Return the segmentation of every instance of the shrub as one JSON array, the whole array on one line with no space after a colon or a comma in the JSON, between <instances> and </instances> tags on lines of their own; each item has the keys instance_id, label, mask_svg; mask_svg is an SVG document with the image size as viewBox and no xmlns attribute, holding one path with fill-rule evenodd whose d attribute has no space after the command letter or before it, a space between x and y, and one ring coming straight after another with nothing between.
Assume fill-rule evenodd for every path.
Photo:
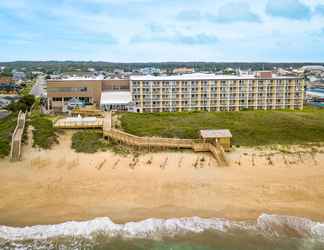
<instances>
[{"instance_id":1,"label":"shrub","mask_svg":"<svg viewBox=\"0 0 324 250\"><path fill-rule=\"evenodd\" d=\"M102 132L99 132L95 130L83 130L85 131L80 131L73 134L72 139L72 147L76 152L93 153L94 153L100 150L104 150L108 147L108 143L104 141Z\"/></svg>"},{"instance_id":2,"label":"shrub","mask_svg":"<svg viewBox=\"0 0 324 250\"><path fill-rule=\"evenodd\" d=\"M12 102L12 103L8 105L6 109L13 112L17 112L21 110L24 112L26 111L30 111L31 106L33 105L35 101L35 97L32 95L28 95L24 96L16 102Z\"/></svg>"},{"instance_id":3,"label":"shrub","mask_svg":"<svg viewBox=\"0 0 324 250\"><path fill-rule=\"evenodd\" d=\"M57 137L56 130L53 126L53 124L51 120L47 118L47 116L39 114L40 113L34 113L32 116L31 120L31 124L34 128L33 133L33 147L39 147L45 149L50 149L53 144L58 143Z\"/></svg>"},{"instance_id":4,"label":"shrub","mask_svg":"<svg viewBox=\"0 0 324 250\"><path fill-rule=\"evenodd\" d=\"M17 113L13 113L8 116L7 117L0 120L0 157L4 157L9 155L10 152L11 136L16 126L17 118Z\"/></svg>"}]
</instances>

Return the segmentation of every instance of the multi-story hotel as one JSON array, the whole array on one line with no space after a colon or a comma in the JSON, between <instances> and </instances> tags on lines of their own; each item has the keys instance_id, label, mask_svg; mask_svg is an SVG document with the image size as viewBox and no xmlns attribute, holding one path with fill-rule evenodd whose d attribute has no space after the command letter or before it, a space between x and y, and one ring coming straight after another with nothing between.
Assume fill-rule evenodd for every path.
<instances>
[{"instance_id":1,"label":"multi-story hotel","mask_svg":"<svg viewBox=\"0 0 324 250\"><path fill-rule=\"evenodd\" d=\"M193 111L236 111L248 109L259 109L263 110L284 109L302 109L304 100L304 82L303 78L297 77L289 77L275 76L270 72L258 72L254 75L250 76L237 76L206 74L196 74L165 76L131 76L129 80L124 80L120 82L117 80L97 80L59 81L60 88L56 88L58 81L48 81L48 94L50 107L60 107L71 98L77 96L88 98L96 103L98 107L107 110L126 110L134 112L170 112ZM70 89L79 90L76 92L70 91Z\"/></svg>"},{"instance_id":2,"label":"multi-story hotel","mask_svg":"<svg viewBox=\"0 0 324 250\"><path fill-rule=\"evenodd\" d=\"M237 111L247 109L302 109L304 97L304 79L295 77L280 77L272 76L271 72L259 72L254 76L227 76L199 74L161 77L145 76L131 76L130 82L132 98L136 112L170 112L193 111Z\"/></svg>"}]
</instances>

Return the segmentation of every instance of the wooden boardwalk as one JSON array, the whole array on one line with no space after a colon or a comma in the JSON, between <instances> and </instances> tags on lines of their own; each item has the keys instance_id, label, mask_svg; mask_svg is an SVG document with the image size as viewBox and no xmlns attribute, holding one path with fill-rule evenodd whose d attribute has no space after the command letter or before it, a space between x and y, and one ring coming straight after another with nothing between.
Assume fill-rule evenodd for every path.
<instances>
[{"instance_id":1,"label":"wooden boardwalk","mask_svg":"<svg viewBox=\"0 0 324 250\"><path fill-rule=\"evenodd\" d=\"M103 118L98 118L94 121L76 121L65 119L61 119L57 120L54 124L54 128L67 129L82 129L99 128L103 128Z\"/></svg>"},{"instance_id":2,"label":"wooden boardwalk","mask_svg":"<svg viewBox=\"0 0 324 250\"><path fill-rule=\"evenodd\" d=\"M26 117L26 113L23 113L21 110L18 115L16 128L15 129L13 134L12 135L11 147L10 156L10 160L13 161L17 161L21 160L22 154L21 146L23 133L24 132Z\"/></svg>"},{"instance_id":3,"label":"wooden boardwalk","mask_svg":"<svg viewBox=\"0 0 324 250\"><path fill-rule=\"evenodd\" d=\"M105 114L103 125L103 133L105 137L109 137L120 142L124 143L128 145L148 148L157 147L162 148L191 149L195 152L211 152L217 161L219 166L227 166L228 164L225 158L224 151L221 145L217 143L215 145L211 143L205 143L201 140L189 139L165 138L153 137L141 137L130 134L113 128L111 120L112 120L111 114L110 112Z\"/></svg>"},{"instance_id":4,"label":"wooden boardwalk","mask_svg":"<svg viewBox=\"0 0 324 250\"><path fill-rule=\"evenodd\" d=\"M88 122L80 120L81 121L76 121L68 119L61 119L55 122L54 126L55 128L76 129L98 128L102 128L104 137L111 138L127 145L139 147L144 147L149 149L154 147L163 148L188 149L191 149L195 152L211 152L217 161L219 166L227 166L223 148L219 144L215 145L210 143L205 143L199 139L183 139L171 138L149 137L141 137L133 135L117 129L113 128L112 119L112 112L105 112L104 118L97 118L96 121Z\"/></svg>"}]
</instances>

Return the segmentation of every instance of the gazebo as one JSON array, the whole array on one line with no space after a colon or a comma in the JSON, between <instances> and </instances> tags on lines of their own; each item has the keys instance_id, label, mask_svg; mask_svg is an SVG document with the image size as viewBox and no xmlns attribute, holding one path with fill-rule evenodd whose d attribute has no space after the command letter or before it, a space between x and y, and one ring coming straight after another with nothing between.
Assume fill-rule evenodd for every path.
<instances>
[{"instance_id":1,"label":"gazebo","mask_svg":"<svg viewBox=\"0 0 324 250\"><path fill-rule=\"evenodd\" d=\"M227 129L224 129L220 130L200 130L200 137L205 141L203 142L208 142L214 144L218 143L223 147L226 152L230 151L231 145L231 140L232 136L231 132Z\"/></svg>"}]
</instances>

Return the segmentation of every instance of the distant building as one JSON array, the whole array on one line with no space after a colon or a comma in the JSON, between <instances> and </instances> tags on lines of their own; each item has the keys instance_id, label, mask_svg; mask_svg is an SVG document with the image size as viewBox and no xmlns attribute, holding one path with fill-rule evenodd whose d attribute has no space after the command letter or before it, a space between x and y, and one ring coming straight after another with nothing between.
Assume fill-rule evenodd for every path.
<instances>
[{"instance_id":1,"label":"distant building","mask_svg":"<svg viewBox=\"0 0 324 250\"><path fill-rule=\"evenodd\" d=\"M255 75L257 78L272 78L273 74L272 71L257 71Z\"/></svg>"},{"instance_id":2,"label":"distant building","mask_svg":"<svg viewBox=\"0 0 324 250\"><path fill-rule=\"evenodd\" d=\"M117 75L121 75L124 74L124 70L120 69L114 69L113 73Z\"/></svg>"},{"instance_id":3,"label":"distant building","mask_svg":"<svg viewBox=\"0 0 324 250\"><path fill-rule=\"evenodd\" d=\"M26 74L24 72L14 71L13 74L13 80L17 81L21 81L26 80Z\"/></svg>"},{"instance_id":4,"label":"distant building","mask_svg":"<svg viewBox=\"0 0 324 250\"><path fill-rule=\"evenodd\" d=\"M16 85L14 80L10 77L0 77L0 93L8 94L15 94L17 89L17 85Z\"/></svg>"},{"instance_id":5,"label":"distant building","mask_svg":"<svg viewBox=\"0 0 324 250\"><path fill-rule=\"evenodd\" d=\"M160 70L159 68L149 67L145 68L140 69L140 72L144 75L159 75L161 71Z\"/></svg>"},{"instance_id":6,"label":"distant building","mask_svg":"<svg viewBox=\"0 0 324 250\"><path fill-rule=\"evenodd\" d=\"M238 71L238 75L241 76L247 76L252 75L252 71L250 69L248 70L243 70L239 69Z\"/></svg>"},{"instance_id":7,"label":"distant building","mask_svg":"<svg viewBox=\"0 0 324 250\"><path fill-rule=\"evenodd\" d=\"M173 74L190 74L194 73L194 69L192 68L182 67L178 67L180 68L176 68L173 70Z\"/></svg>"},{"instance_id":8,"label":"distant building","mask_svg":"<svg viewBox=\"0 0 324 250\"><path fill-rule=\"evenodd\" d=\"M324 66L320 65L312 65L310 66L304 66L300 69L303 71L312 71L323 72L324 70Z\"/></svg>"},{"instance_id":9,"label":"distant building","mask_svg":"<svg viewBox=\"0 0 324 250\"><path fill-rule=\"evenodd\" d=\"M300 69L304 74L310 74L322 77L324 77L324 66L318 65L313 66L313 65L311 66L305 66Z\"/></svg>"}]
</instances>

